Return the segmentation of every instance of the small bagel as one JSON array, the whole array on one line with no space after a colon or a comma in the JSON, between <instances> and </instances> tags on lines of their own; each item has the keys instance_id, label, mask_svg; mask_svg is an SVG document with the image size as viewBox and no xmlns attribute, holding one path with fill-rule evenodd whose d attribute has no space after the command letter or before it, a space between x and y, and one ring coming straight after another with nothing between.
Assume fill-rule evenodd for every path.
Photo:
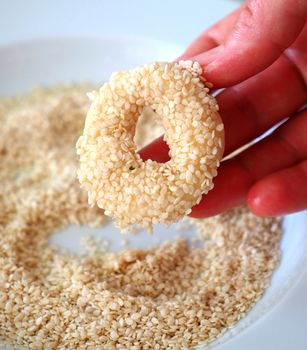
<instances>
[{"instance_id":1,"label":"small bagel","mask_svg":"<svg viewBox=\"0 0 307 350\"><path fill-rule=\"evenodd\" d=\"M96 204L105 211L105 215L115 218L118 226L121 230L129 230L134 224L152 231L152 225L161 222L169 224L177 221L190 212L192 207L200 202L202 195L213 189L213 179L216 175L224 147L224 130L215 98L209 94L208 85L203 77L201 67L197 62L187 61L176 63L157 62L130 70L112 74L110 81L104 84L99 90L90 95L92 102L86 118L83 134L77 142L77 152L80 158L80 166L78 170L78 178L81 184L88 192L89 204ZM134 140L137 120L145 107L155 111L155 115L165 128L164 138L170 149L170 160L162 164L151 160L143 161L139 155Z\"/></svg>"}]
</instances>

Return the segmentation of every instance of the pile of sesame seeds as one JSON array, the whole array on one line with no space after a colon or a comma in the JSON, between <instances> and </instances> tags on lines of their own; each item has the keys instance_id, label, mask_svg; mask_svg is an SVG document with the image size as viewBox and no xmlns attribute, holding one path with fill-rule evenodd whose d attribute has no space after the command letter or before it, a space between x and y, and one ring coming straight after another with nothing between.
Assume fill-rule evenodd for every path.
<instances>
[{"instance_id":1,"label":"pile of sesame seeds","mask_svg":"<svg viewBox=\"0 0 307 350\"><path fill-rule=\"evenodd\" d=\"M168 225L177 221L190 212L192 207L200 202L202 195L213 189L213 179L216 175L222 154L224 141L223 124L219 115L215 98L211 96L205 80L201 75L203 69L197 62L181 61L177 63L156 62L127 71L113 73L109 82L105 83L98 91L91 94L92 103L87 116L83 133L77 144L77 151L80 157L80 167L78 171L78 177L81 184L88 191L89 203L105 210L105 215L115 218L118 226L122 231L127 230L136 225L151 231L154 224L162 222ZM155 117L165 128L164 138L170 149L169 153L171 158L168 162L162 164L151 160L143 161L137 152L137 146L134 140L136 123L145 108L151 108L155 113Z\"/></svg>"},{"instance_id":2,"label":"pile of sesame seeds","mask_svg":"<svg viewBox=\"0 0 307 350\"><path fill-rule=\"evenodd\" d=\"M74 147L76 140L82 129L88 104L84 94L90 87L64 87L47 90L40 89L22 97L0 100L0 329L0 343L12 349L119 349L138 350L187 349L213 340L243 317L259 298L269 283L271 275L279 260L280 220L271 218L258 218L244 208L240 208L210 219L189 221L185 224L196 226L196 240L190 244L181 238L150 247L145 250L128 248L116 253L103 251L83 256L64 254L48 244L48 236L72 224L100 226L107 221L101 210L87 206L87 196L80 189L75 176L78 163ZM144 129L141 123L139 133Z\"/></svg>"}]
</instances>

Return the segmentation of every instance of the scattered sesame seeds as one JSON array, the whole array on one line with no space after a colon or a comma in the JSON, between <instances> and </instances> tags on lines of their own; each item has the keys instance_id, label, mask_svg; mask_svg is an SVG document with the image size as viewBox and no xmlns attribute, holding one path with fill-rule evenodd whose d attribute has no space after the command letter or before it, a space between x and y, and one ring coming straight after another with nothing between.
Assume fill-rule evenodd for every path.
<instances>
[{"instance_id":1,"label":"scattered sesame seeds","mask_svg":"<svg viewBox=\"0 0 307 350\"><path fill-rule=\"evenodd\" d=\"M261 296L269 283L271 275L279 260L280 219L256 217L245 208L240 208L206 220L185 219L184 224L187 228L191 225L197 229L197 244L191 246L182 238L156 245L145 250L128 248L116 253L107 252L103 241L84 239L89 245L89 255L77 256L60 252L48 244L48 236L69 225L103 225L106 219L101 210L87 206L87 195L82 192L75 176L77 166L74 145L83 125L88 103L84 95L88 87L65 87L48 90L36 90L30 94L16 98L0 100L0 323L0 343L12 349L77 349L174 350L192 348L212 341L244 316ZM145 129L146 138L139 137L145 144L148 138L158 136L160 131L153 128L151 122L145 118L138 127L141 136ZM96 251L95 244L103 249Z\"/></svg>"},{"instance_id":2,"label":"scattered sesame seeds","mask_svg":"<svg viewBox=\"0 0 307 350\"><path fill-rule=\"evenodd\" d=\"M109 82L104 84L95 95L91 95L92 103L88 112L83 133L77 143L77 152L80 158L80 166L78 170L78 177L81 184L88 192L89 203L105 210L105 215L115 218L119 228L124 231L135 225L146 228L151 233L153 224L160 222L169 224L177 221L189 212L192 206L199 202L201 196L213 188L213 180L223 152L223 126L215 99L209 94L205 84L199 79L202 72L201 66L196 62L188 61L181 61L177 63L156 62L128 71L114 73ZM165 128L165 139L170 148L171 160L163 164L150 160L143 162L139 155L134 141L136 124L140 116L147 107L155 111L154 116ZM201 171L201 164L206 167L206 171ZM178 201L174 206L174 195ZM174 193L173 188L178 188Z\"/></svg>"}]
</instances>

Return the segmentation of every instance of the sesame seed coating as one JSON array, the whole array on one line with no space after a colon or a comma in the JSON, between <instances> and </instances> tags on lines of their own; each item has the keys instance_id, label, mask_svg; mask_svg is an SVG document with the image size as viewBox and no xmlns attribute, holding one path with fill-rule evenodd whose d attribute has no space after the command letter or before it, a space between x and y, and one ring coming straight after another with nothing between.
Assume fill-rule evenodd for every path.
<instances>
[{"instance_id":1,"label":"sesame seed coating","mask_svg":"<svg viewBox=\"0 0 307 350\"><path fill-rule=\"evenodd\" d=\"M81 184L88 192L89 202L105 210L105 215L113 217L117 220L117 225L123 230L128 229L133 225L138 225L152 231L152 225L161 222L169 224L177 221L190 212L191 207L199 202L202 196L213 188L213 179L216 175L222 154L224 141L223 126L215 99L211 96L204 80L201 76L202 70L198 62L186 61L175 63L156 62L132 70L114 73L109 82L104 84L97 93L92 94L92 103L87 115L84 131L77 143L77 152L80 157L80 166L78 170L78 177ZM165 130L164 138L170 149L170 160L162 164L151 160L143 161L137 152L137 147L134 141L137 120L145 108L151 108L154 112L155 118L162 124Z\"/></svg>"}]
</instances>

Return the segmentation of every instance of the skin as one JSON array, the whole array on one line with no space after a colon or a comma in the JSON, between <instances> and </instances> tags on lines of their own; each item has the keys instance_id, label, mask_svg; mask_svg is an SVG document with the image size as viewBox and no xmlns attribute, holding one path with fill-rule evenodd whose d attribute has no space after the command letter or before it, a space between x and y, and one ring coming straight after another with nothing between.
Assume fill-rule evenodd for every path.
<instances>
[{"instance_id":1,"label":"skin","mask_svg":"<svg viewBox=\"0 0 307 350\"><path fill-rule=\"evenodd\" d=\"M203 33L191 44L179 59L191 59L199 62L204 68L204 76L218 88L224 88L217 98L225 128L225 156L254 139L279 122L287 120L271 134L240 154L222 163L215 181L215 186L192 211L191 216L200 218L215 215L233 207L245 203L255 214L263 216L272 216L286 214L306 209L307 203L307 80L307 0L253 0L245 3L239 8ZM153 159L163 163L169 159L167 146L160 137L140 152L143 159Z\"/></svg>"}]
</instances>

